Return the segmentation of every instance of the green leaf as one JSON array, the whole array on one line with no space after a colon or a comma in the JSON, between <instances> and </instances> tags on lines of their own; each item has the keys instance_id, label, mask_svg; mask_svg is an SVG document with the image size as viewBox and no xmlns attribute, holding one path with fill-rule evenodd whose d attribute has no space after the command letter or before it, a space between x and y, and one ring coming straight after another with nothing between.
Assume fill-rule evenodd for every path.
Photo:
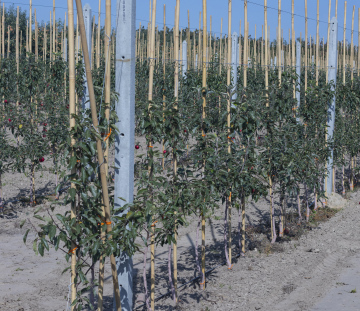
<instances>
[{"instance_id":1,"label":"green leaf","mask_svg":"<svg viewBox=\"0 0 360 311\"><path fill-rule=\"evenodd\" d=\"M26 233L24 234L23 241L25 245L26 243L27 237L30 230L31 229L27 229Z\"/></svg>"}]
</instances>

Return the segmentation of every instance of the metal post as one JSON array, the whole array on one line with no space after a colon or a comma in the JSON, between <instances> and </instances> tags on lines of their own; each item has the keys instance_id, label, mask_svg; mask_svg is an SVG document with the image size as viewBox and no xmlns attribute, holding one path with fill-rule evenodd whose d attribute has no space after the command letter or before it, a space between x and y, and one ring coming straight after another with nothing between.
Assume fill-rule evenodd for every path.
<instances>
[{"instance_id":1,"label":"metal post","mask_svg":"<svg viewBox=\"0 0 360 311\"><path fill-rule=\"evenodd\" d=\"M334 16L331 21L330 28L329 53L329 60L328 79L329 83L333 82L332 87L332 91L335 91L336 85L337 64L338 46L338 24L337 20ZM335 94L330 104L329 102L328 113L328 120L327 137L327 141L332 141L334 133L335 117ZM331 154L328 160L327 168L328 172L327 183L325 186L325 191L329 196L332 192L333 170L333 149L331 149Z\"/></svg>"},{"instance_id":2,"label":"metal post","mask_svg":"<svg viewBox=\"0 0 360 311\"><path fill-rule=\"evenodd\" d=\"M88 47L89 55L91 55L91 48L92 48L91 44L92 40L91 41L92 35L92 13L91 8L89 4L85 4L83 8L83 12L85 28L87 43ZM86 74L84 72L84 95L82 99L82 106L83 110L90 109L89 93L88 89L87 84ZM91 61L91 56L90 58L90 63Z\"/></svg>"},{"instance_id":3,"label":"metal post","mask_svg":"<svg viewBox=\"0 0 360 311\"><path fill-rule=\"evenodd\" d=\"M238 35L235 31L232 35L232 51L231 60L232 66L231 68L233 81L233 85L234 87L232 91L236 91L237 85L237 78L238 58ZM237 98L237 93L234 93L232 96L232 100L236 100Z\"/></svg>"},{"instance_id":4,"label":"metal post","mask_svg":"<svg viewBox=\"0 0 360 311\"><path fill-rule=\"evenodd\" d=\"M116 74L115 87L116 91L119 95L119 99L115 104L115 110L119 119L116 125L119 131L115 139L115 211L127 203L133 203L134 173L134 155L135 133L135 46L136 30L135 26L136 10L136 0L117 0L116 43ZM121 299L122 311L133 311L133 265L132 258L123 252L116 260ZM128 213L127 209L120 214ZM119 198L126 199L123 201Z\"/></svg>"},{"instance_id":5,"label":"metal post","mask_svg":"<svg viewBox=\"0 0 360 311\"><path fill-rule=\"evenodd\" d=\"M301 69L301 44L298 40L296 43L296 67L297 81L298 85L296 89L297 111L300 107L300 87ZM297 122L299 122L299 114L297 114ZM280 66L279 69L280 71Z\"/></svg>"},{"instance_id":6,"label":"metal post","mask_svg":"<svg viewBox=\"0 0 360 311\"><path fill-rule=\"evenodd\" d=\"M182 75L184 78L187 70L187 42L185 39L182 44L182 53L183 57L182 62Z\"/></svg>"}]
</instances>

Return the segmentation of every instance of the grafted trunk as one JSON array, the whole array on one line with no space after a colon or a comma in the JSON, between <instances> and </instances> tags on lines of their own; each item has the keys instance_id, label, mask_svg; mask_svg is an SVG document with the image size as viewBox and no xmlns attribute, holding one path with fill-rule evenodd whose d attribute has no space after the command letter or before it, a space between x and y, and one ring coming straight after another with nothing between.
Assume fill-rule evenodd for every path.
<instances>
[{"instance_id":1,"label":"grafted trunk","mask_svg":"<svg viewBox=\"0 0 360 311\"><path fill-rule=\"evenodd\" d=\"M174 302L176 303L176 297L174 285L173 281L172 274L171 260L172 248L171 244L169 244L168 249L168 268L169 282L170 288Z\"/></svg>"},{"instance_id":2,"label":"grafted trunk","mask_svg":"<svg viewBox=\"0 0 360 311\"><path fill-rule=\"evenodd\" d=\"M309 219L310 210L309 208L308 195L307 186L305 183L305 191L306 207L306 220L308 223Z\"/></svg>"},{"instance_id":3,"label":"grafted trunk","mask_svg":"<svg viewBox=\"0 0 360 311\"><path fill-rule=\"evenodd\" d=\"M231 264L229 259L228 248L227 234L228 230L228 219L227 221L228 215L228 207L229 201L230 200L226 199L225 207L224 224L224 246L226 261L229 269L231 268Z\"/></svg>"},{"instance_id":4,"label":"grafted trunk","mask_svg":"<svg viewBox=\"0 0 360 311\"><path fill-rule=\"evenodd\" d=\"M302 221L301 209L300 194L300 189L298 189L297 194L297 204L298 208L299 222Z\"/></svg>"},{"instance_id":5,"label":"grafted trunk","mask_svg":"<svg viewBox=\"0 0 360 311\"><path fill-rule=\"evenodd\" d=\"M275 243L277 237L276 232L275 220L274 213L273 195L273 183L271 186L271 195L270 199L271 203L271 211L272 225L273 233L273 237L271 242L272 244Z\"/></svg>"},{"instance_id":6,"label":"grafted trunk","mask_svg":"<svg viewBox=\"0 0 360 311\"><path fill-rule=\"evenodd\" d=\"M146 247L144 252L143 267L143 278L145 294L145 299L146 305L148 310L151 310L150 303L150 298L148 292L147 284L146 269L147 257L149 241L150 237L149 232L147 234Z\"/></svg>"}]
</instances>

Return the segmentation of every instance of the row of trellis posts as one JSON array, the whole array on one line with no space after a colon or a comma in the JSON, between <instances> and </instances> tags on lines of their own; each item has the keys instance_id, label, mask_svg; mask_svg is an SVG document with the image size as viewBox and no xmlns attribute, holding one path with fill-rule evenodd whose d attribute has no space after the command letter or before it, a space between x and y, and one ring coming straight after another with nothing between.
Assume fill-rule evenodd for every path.
<instances>
[{"instance_id":1,"label":"row of trellis posts","mask_svg":"<svg viewBox=\"0 0 360 311\"><path fill-rule=\"evenodd\" d=\"M297 44L294 27L294 0L292 0L292 25L289 31L289 44L286 44L281 26L281 0L278 0L278 10L277 45L270 43L269 37L270 29L267 22L267 0L264 0L264 21L261 38L257 39L257 29L255 24L255 38L249 37L249 26L247 12L247 1L244 0L244 35L241 34L241 20L239 32L240 36L231 30L232 1L228 0L228 34L223 36L221 19L221 32L219 40L212 34L212 20L210 16L210 31L207 30L207 2L203 0L203 10L200 15L196 41L194 32L191 42L189 11L188 12L188 28L184 31L179 29L180 0L176 0L174 36L166 39L165 5L164 9L164 35L162 47L159 30L155 23L156 15L156 0L150 1L149 21L146 33L140 25L134 36L136 40L128 41L134 43L134 55L137 61L142 62L148 59L155 59L155 62L150 62L149 91L148 99L152 101L153 74L155 63L175 59L175 68L174 85L178 86L178 73L183 74L189 69L197 69L203 76L203 88L207 83L207 65L216 58L219 63L219 71L227 70L227 84L231 85L231 76L235 77L236 68L242 65L244 73L243 86L247 85L247 67L253 64L265 66L265 87L268 88L268 71L272 66L281 68L301 66L305 67L305 91L307 86L307 71L310 66L316 67L316 78L318 83L319 71L324 70L329 81L336 77L337 69L350 69L352 78L354 71L360 72L360 57L359 48L354 46L354 27L355 5L352 12L351 45L346 45L346 24L347 4L345 0L344 29L344 38L342 43L331 37L331 30L337 22L330 21L331 11L331 0L329 0L329 13L327 42L334 42L333 46L325 43L324 37L320 45L319 26L319 0L317 0L317 32L315 38L308 39L308 25L307 0L305 0L305 26L304 47ZM95 16L91 17L91 9L85 5L83 14L81 0L76 0L78 19L75 30L74 21L73 1L68 0L68 27L66 27L66 12L64 27L59 33L55 18L55 0L53 0L53 10L50 14L49 27L39 27L34 8L34 30L32 18L32 0L30 0L30 13L24 43L22 34L19 30L19 8L17 8L17 15L15 35L16 45L16 59L18 64L22 51L34 53L36 57L42 57L44 61L54 59L54 54L59 52L69 63L70 114L75 113L75 64L79 59L79 53L83 53L86 70L87 84L87 93L90 101L94 125L97 125L96 109L90 69L100 67L100 57L115 57L115 34L111 30L111 1L106 0L106 19L104 42L100 40L100 0L99 1L98 26L95 32ZM0 57L9 57L12 28L5 25L5 10L4 3L0 26ZM111 224L108 199L106 199L107 188L106 181L107 166L101 165L101 173L105 207L104 215L108 224L106 230L111 231ZM155 245L152 239L151 248L151 310L155 308ZM115 260L112 255L111 259L117 310L121 310L118 279ZM202 269L203 275L202 288L205 288L205 217L202 221ZM105 85L105 103L110 102L110 71L108 66L106 70ZM122 288L127 288L127 292L125 305L132 311L132 283L126 285L123 281ZM71 264L72 268L72 301L77 296L74 282L76 258L73 251ZM99 310L102 310L102 295L104 266L100 263ZM173 266L175 291L177 291L177 255L175 242ZM100 157L108 155L108 149L103 153L100 145L98 149L99 163L103 163ZM331 174L328 192L334 190L333 174ZM39 35L42 31L43 49L39 50ZM245 234L245 209L242 213L243 234ZM134 0L125 0L132 10ZM173 97L178 98L178 90L176 86ZM72 216L76 217L75 206L72 206ZM338 0L336 0L335 18L337 18ZM74 127L74 119L70 117L70 127ZM242 251L245 252L245 239L243 238ZM360 10L358 35L360 41ZM203 108L206 107L206 98L203 97ZM177 163L175 158L173 162L175 173ZM232 254L229 246L229 258L231 263ZM343 70L343 83L345 83L345 70ZM132 267L125 273L132 274ZM281 70L279 70L279 79L281 82ZM294 86L294 97L297 95ZM227 108L230 112L230 101ZM228 224L231 228L231 217ZM353 188L353 180L349 187ZM135 18L129 21L135 23ZM205 118L205 108L202 116ZM231 244L231 235L228 240ZM335 59L330 58L335 54ZM133 144L130 139L129 145ZM109 67L111 62L107 62Z\"/></svg>"},{"instance_id":2,"label":"row of trellis posts","mask_svg":"<svg viewBox=\"0 0 360 311\"><path fill-rule=\"evenodd\" d=\"M227 84L231 86L231 76L236 85L237 69L240 65L243 70L243 87L247 87L247 68L251 66L263 66L265 70L265 88L268 89L268 76L270 68L279 68L278 77L280 84L282 71L287 67L295 68L299 77L301 66L305 71L305 92L308 85L308 68L315 68L317 86L319 81L319 71L326 71L326 82L332 81L336 83L336 75L338 70L342 70L344 85L346 71L350 70L352 80L355 72L360 73L360 55L359 48L354 45L354 29L355 5L352 10L351 41L350 47L346 42L346 31L347 1L345 1L343 42L338 42L338 32L337 15L338 1L336 0L335 18L331 19L331 0L329 2L327 41L323 38L320 44L319 27L319 0L317 0L316 36L308 38L308 19L307 0L305 0L305 29L304 46L302 46L302 33L298 36L300 40L296 40L294 25L294 0L292 0L291 21L291 30L289 30L289 43L286 45L281 26L281 0L278 0L278 25L276 30L277 36L276 42L281 44L271 43L269 39L270 28L267 22L267 0L264 0L264 22L261 39L257 39L256 34L257 29L255 24L255 36L253 40L249 35L249 28L247 12L247 1L244 0L244 36L241 35L241 19L239 28L240 37L231 31L232 1L228 0L228 34L223 37L223 23L221 18L221 31L219 40L212 32L212 19L210 15L210 32L207 31L207 2L203 0L203 10L200 14L198 30L191 40L190 21L188 10L188 26L184 31L179 29L180 0L176 0L174 33L167 38L167 31L164 4L164 19L163 38L160 37L159 28L155 25L156 11L156 0L150 1L149 20L146 33L140 24L136 36L136 57L139 62L154 60L148 62L150 68L148 100L152 100L152 85L154 68L157 63L164 63L169 60L174 62L175 69L174 82L175 87L174 96L178 100L178 73L184 75L187 70L195 69L202 75L203 87L207 87L207 69L211 62L217 62L220 75L222 70L227 70ZM151 290L150 294L151 310L155 309L155 253L154 240L151 244ZM335 190L335 167L334 169L332 156L328 162L329 175L324 182L325 191L329 194ZM202 276L201 287L205 289L205 217L202 217ZM335 97L329 105L329 113L327 138L333 137L335 114ZM173 246L174 254L173 264L174 282L177 300L177 273L176 242ZM242 204L242 252L245 253L245 204ZM296 89L294 80L294 96L300 106L300 92ZM231 235L229 235L229 259L231 264ZM203 96L203 119L205 116L206 98ZM360 43L360 9L358 9L359 23L358 38ZM231 210L229 210L229 228L228 232L231 233ZM355 186L353 178L350 182L350 190ZM175 158L173 162L175 173L177 163ZM230 112L230 102L229 101L226 109ZM230 129L230 113L228 117L228 126ZM271 176L268 184L272 184ZM201 17L203 23L201 28Z\"/></svg>"}]
</instances>

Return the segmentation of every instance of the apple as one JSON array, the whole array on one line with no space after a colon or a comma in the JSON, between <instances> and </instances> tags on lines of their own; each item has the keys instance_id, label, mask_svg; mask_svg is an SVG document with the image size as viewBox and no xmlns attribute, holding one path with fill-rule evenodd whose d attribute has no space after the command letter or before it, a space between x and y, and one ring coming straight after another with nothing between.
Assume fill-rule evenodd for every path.
<instances>
[{"instance_id":1,"label":"apple","mask_svg":"<svg viewBox=\"0 0 360 311\"><path fill-rule=\"evenodd\" d=\"M9 117L8 121L11 122L11 119Z\"/></svg>"},{"instance_id":2,"label":"apple","mask_svg":"<svg viewBox=\"0 0 360 311\"><path fill-rule=\"evenodd\" d=\"M39 158L39 162L44 162L45 161L44 157L40 157L42 158Z\"/></svg>"},{"instance_id":3,"label":"apple","mask_svg":"<svg viewBox=\"0 0 360 311\"><path fill-rule=\"evenodd\" d=\"M4 103L7 104L8 102L8 100L4 100Z\"/></svg>"},{"instance_id":4,"label":"apple","mask_svg":"<svg viewBox=\"0 0 360 311\"><path fill-rule=\"evenodd\" d=\"M135 149L139 150L138 149L141 147L139 145L135 145Z\"/></svg>"},{"instance_id":5,"label":"apple","mask_svg":"<svg viewBox=\"0 0 360 311\"><path fill-rule=\"evenodd\" d=\"M47 126L47 123L42 124L45 126Z\"/></svg>"},{"instance_id":6,"label":"apple","mask_svg":"<svg viewBox=\"0 0 360 311\"><path fill-rule=\"evenodd\" d=\"M165 150L164 149L163 154L166 154L168 152Z\"/></svg>"},{"instance_id":7,"label":"apple","mask_svg":"<svg viewBox=\"0 0 360 311\"><path fill-rule=\"evenodd\" d=\"M44 139L46 136L47 135L43 135Z\"/></svg>"}]
</instances>

